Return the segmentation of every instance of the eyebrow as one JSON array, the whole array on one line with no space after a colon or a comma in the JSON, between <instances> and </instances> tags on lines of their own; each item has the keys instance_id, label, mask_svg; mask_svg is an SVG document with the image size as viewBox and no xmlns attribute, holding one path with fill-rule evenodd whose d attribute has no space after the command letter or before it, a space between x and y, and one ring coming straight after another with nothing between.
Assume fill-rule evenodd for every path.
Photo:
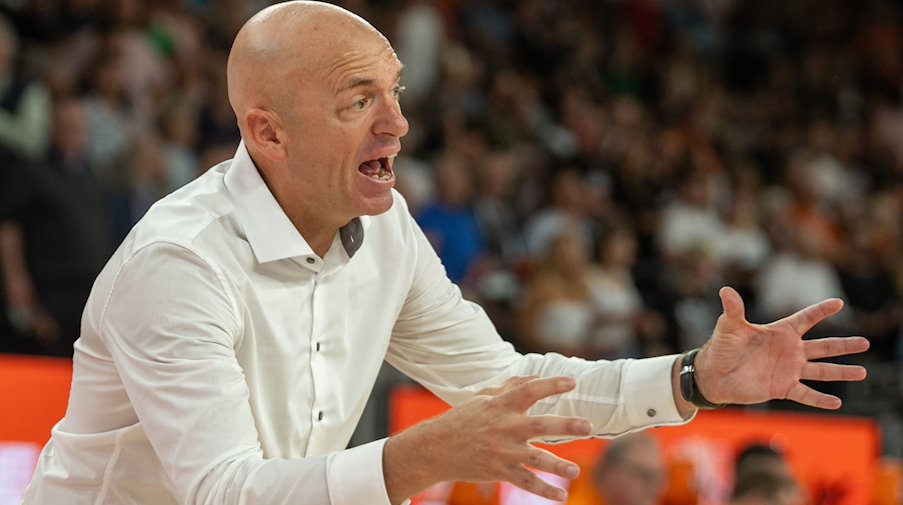
<instances>
[{"instance_id":1,"label":"eyebrow","mask_svg":"<svg viewBox=\"0 0 903 505\"><path fill-rule=\"evenodd\" d=\"M363 87L371 87L376 85L377 79L365 77L357 77L359 78L354 78L349 81L338 90L339 93L353 89ZM395 81L400 80L404 67L402 66L397 73Z\"/></svg>"}]
</instances>

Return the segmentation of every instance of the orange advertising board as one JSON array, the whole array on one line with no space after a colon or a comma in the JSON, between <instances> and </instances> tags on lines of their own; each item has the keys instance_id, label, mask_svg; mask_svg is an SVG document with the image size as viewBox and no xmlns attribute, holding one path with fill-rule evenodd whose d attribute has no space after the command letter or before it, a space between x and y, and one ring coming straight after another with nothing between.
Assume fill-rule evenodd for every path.
<instances>
[{"instance_id":1,"label":"orange advertising board","mask_svg":"<svg viewBox=\"0 0 903 505\"><path fill-rule=\"evenodd\" d=\"M684 426L652 429L646 432L660 440L667 458L672 462L690 462L694 503L716 505L724 503L732 485L733 460L739 449L751 443L763 443L783 449L795 474L805 487L812 502L840 505L870 505L880 452L878 428L873 420L812 413L800 414L758 410L725 409L701 412L693 421ZM393 392L390 404L390 428L393 433L448 410L448 406L430 393L418 387L402 387ZM585 476L606 446L606 440L590 439L545 448L582 466ZM424 501L421 496L421 503L442 503L434 497ZM672 464L671 469L682 467Z\"/></svg>"},{"instance_id":2,"label":"orange advertising board","mask_svg":"<svg viewBox=\"0 0 903 505\"><path fill-rule=\"evenodd\" d=\"M648 430L661 441L668 459L678 462L688 461L694 482L694 498L701 504L720 505L731 484L730 479L733 458L739 448L753 442L770 444L784 448L789 462L815 502L839 505L870 505L876 477L879 453L879 432L873 420L816 414L795 414L764 411L726 409L700 413L695 420L684 426ZM30 478L38 452L49 437L50 429L65 414L72 371L70 360L0 355L0 500L0 505L18 502L16 497ZM419 387L401 387L392 392L390 403L390 431L395 432L449 409L441 400ZM607 441L594 439L546 447L550 450L583 466L585 476L603 450ZM518 501L512 498L508 503L536 503L519 496ZM686 467L672 465L672 469ZM516 490L508 490L513 497Z\"/></svg>"}]
</instances>

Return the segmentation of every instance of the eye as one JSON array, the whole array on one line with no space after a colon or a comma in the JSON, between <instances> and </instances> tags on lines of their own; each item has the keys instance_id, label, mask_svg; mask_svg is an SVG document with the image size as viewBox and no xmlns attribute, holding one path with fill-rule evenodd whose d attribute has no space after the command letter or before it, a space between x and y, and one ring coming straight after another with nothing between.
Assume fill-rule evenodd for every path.
<instances>
[{"instance_id":1,"label":"eye","mask_svg":"<svg viewBox=\"0 0 903 505\"><path fill-rule=\"evenodd\" d=\"M406 89L406 87L402 85L397 85L393 88L392 93L395 98L398 98Z\"/></svg>"},{"instance_id":2,"label":"eye","mask_svg":"<svg viewBox=\"0 0 903 505\"><path fill-rule=\"evenodd\" d=\"M369 99L367 98L362 98L353 104L352 103L351 109L354 110L363 110L365 106L369 103Z\"/></svg>"}]
</instances>

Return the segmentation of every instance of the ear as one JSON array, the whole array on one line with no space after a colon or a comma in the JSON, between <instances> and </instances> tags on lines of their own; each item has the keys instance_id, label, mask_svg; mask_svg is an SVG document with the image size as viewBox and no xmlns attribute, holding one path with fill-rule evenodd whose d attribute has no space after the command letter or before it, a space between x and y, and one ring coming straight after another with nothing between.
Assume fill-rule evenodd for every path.
<instances>
[{"instance_id":1,"label":"ear","mask_svg":"<svg viewBox=\"0 0 903 505\"><path fill-rule=\"evenodd\" d=\"M274 161L286 158L285 134L280 117L275 111L259 108L254 108L247 111L244 117L244 122L245 142L251 144L254 151Z\"/></svg>"}]
</instances>

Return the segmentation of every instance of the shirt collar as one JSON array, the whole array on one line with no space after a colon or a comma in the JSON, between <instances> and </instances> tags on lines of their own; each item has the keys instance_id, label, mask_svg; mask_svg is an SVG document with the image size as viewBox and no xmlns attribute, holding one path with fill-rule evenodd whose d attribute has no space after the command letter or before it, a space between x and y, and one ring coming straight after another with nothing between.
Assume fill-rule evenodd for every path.
<instances>
[{"instance_id":1,"label":"shirt collar","mask_svg":"<svg viewBox=\"0 0 903 505\"><path fill-rule=\"evenodd\" d=\"M261 177L242 140L227 172L224 181L227 190L232 194L237 218L258 261L264 263L283 259L315 256L313 250L293 225L278 203ZM353 256L363 242L364 234L370 223L370 216L362 216L354 219L340 230L341 242L349 258Z\"/></svg>"}]
</instances>

